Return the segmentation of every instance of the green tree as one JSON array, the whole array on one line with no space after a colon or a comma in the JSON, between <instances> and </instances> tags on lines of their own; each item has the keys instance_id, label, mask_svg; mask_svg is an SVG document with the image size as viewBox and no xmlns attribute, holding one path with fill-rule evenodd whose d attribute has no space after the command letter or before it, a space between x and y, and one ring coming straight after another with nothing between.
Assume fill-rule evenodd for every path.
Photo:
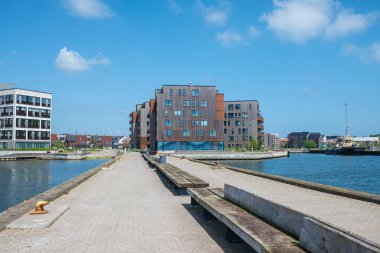
<instances>
[{"instance_id":1,"label":"green tree","mask_svg":"<svg viewBox=\"0 0 380 253\"><path fill-rule=\"evenodd\" d=\"M64 149L65 148L65 144L63 142L59 141L55 143L54 146L55 148L60 149Z\"/></svg>"},{"instance_id":2,"label":"green tree","mask_svg":"<svg viewBox=\"0 0 380 253\"><path fill-rule=\"evenodd\" d=\"M309 140L311 141L303 141L302 143L302 147L307 149L311 149L316 148L318 147L317 143L315 141Z\"/></svg>"},{"instance_id":3,"label":"green tree","mask_svg":"<svg viewBox=\"0 0 380 253\"><path fill-rule=\"evenodd\" d=\"M250 141L250 144L252 151L260 150L258 149L260 148L259 145L256 140L252 138Z\"/></svg>"}]
</instances>

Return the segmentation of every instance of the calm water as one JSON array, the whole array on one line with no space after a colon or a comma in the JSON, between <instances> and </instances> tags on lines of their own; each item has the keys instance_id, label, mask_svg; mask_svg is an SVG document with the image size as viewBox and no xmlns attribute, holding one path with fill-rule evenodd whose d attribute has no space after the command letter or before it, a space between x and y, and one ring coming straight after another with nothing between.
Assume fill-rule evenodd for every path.
<instances>
[{"instance_id":1,"label":"calm water","mask_svg":"<svg viewBox=\"0 0 380 253\"><path fill-rule=\"evenodd\" d=\"M94 160L72 161L53 161L30 160L26 161L0 161L0 212L1 212L30 198L49 189L77 176L82 173L103 163L108 160Z\"/></svg>"},{"instance_id":2,"label":"calm water","mask_svg":"<svg viewBox=\"0 0 380 253\"><path fill-rule=\"evenodd\" d=\"M257 161L220 161L220 163L236 167L258 171L266 173L304 180L324 184L377 194L380 194L380 156L341 156L318 154L291 154L289 158L272 159Z\"/></svg>"}]
</instances>

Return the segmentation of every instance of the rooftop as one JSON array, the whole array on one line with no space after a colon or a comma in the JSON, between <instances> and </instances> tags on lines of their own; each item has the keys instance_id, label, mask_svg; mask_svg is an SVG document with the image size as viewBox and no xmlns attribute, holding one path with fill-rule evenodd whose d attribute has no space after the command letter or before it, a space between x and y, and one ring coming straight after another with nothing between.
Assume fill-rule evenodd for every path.
<instances>
[{"instance_id":1,"label":"rooftop","mask_svg":"<svg viewBox=\"0 0 380 253\"><path fill-rule=\"evenodd\" d=\"M9 88L5 89L0 89L0 91L3 91L16 90L28 91L42 93L48 94L52 95L52 93L45 92L34 90L25 89L19 88Z\"/></svg>"}]
</instances>

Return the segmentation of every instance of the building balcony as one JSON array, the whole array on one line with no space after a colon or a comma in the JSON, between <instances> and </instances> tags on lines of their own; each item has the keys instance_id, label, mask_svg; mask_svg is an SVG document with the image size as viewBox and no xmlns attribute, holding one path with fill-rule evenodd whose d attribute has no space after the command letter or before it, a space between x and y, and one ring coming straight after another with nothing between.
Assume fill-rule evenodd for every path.
<instances>
[{"instance_id":1,"label":"building balcony","mask_svg":"<svg viewBox=\"0 0 380 253\"><path fill-rule=\"evenodd\" d=\"M258 115L258 119L257 117L258 123L264 123L264 118L260 115Z\"/></svg>"},{"instance_id":2,"label":"building balcony","mask_svg":"<svg viewBox=\"0 0 380 253\"><path fill-rule=\"evenodd\" d=\"M264 125L260 123L257 124L257 129L260 131L264 130Z\"/></svg>"},{"instance_id":3,"label":"building balcony","mask_svg":"<svg viewBox=\"0 0 380 253\"><path fill-rule=\"evenodd\" d=\"M260 133L262 132L258 133L258 137L260 138L264 138L264 133Z\"/></svg>"}]
</instances>

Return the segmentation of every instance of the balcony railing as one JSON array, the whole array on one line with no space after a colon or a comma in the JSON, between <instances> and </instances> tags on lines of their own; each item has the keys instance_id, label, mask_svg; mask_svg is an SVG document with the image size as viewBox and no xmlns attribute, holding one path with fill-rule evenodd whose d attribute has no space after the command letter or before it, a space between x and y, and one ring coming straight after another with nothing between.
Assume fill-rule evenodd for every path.
<instances>
[{"instance_id":1,"label":"balcony railing","mask_svg":"<svg viewBox=\"0 0 380 253\"><path fill-rule=\"evenodd\" d=\"M259 113L258 118L258 123L264 123L264 119Z\"/></svg>"},{"instance_id":2,"label":"balcony railing","mask_svg":"<svg viewBox=\"0 0 380 253\"><path fill-rule=\"evenodd\" d=\"M264 130L264 125L260 123L257 124L257 129L260 131Z\"/></svg>"}]
</instances>

